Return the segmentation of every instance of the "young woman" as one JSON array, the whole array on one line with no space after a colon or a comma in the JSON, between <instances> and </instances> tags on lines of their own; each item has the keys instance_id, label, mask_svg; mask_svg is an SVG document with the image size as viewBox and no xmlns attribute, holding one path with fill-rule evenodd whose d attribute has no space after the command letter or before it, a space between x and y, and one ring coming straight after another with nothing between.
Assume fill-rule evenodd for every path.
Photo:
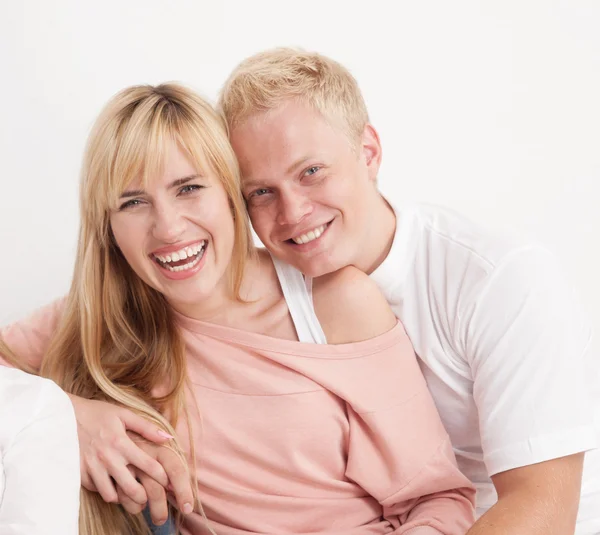
<instances>
[{"instance_id":1,"label":"young woman","mask_svg":"<svg viewBox=\"0 0 600 535\"><path fill-rule=\"evenodd\" d=\"M176 437L169 444L186 458L199 499L184 520L182 530L186 534L307 533L358 535L394 533L459 535L465 533L473 520L473 488L456 467L450 443L427 390L409 340L378 290L367 276L350 267L314 281L253 247L239 183L237 164L220 117L200 97L178 85L130 87L113 98L101 114L90 137L83 168L81 195L81 229L73 285L66 299L0 333L16 358L54 380L71 395L80 428L82 456L90 445L84 437L103 425L97 415L118 407L151 420L160 429ZM81 531L87 534L144 533L147 528L141 516L134 516L86 491L82 495ZM111 480L127 482L129 458L125 454L121 461L83 467L96 489L111 487Z\"/></svg>"}]
</instances>

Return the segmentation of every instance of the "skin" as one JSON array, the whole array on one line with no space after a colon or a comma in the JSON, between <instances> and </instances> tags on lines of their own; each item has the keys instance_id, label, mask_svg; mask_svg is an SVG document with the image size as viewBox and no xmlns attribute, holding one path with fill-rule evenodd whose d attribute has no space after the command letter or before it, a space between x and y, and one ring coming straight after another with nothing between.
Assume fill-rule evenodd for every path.
<instances>
[{"instance_id":1,"label":"skin","mask_svg":"<svg viewBox=\"0 0 600 535\"><path fill-rule=\"evenodd\" d=\"M352 265L369 274L381 263L389 251L395 227L395 217L393 211L377 191L376 184L382 153L378 135L370 125L366 126L360 139L351 140L337 128L323 119L316 111L293 101L271 112L254 116L232 131L231 141L239 160L243 178L242 187L254 228L264 245L275 255L308 275L315 277ZM316 241L300 246L289 240L326 223L329 227Z\"/></svg>"},{"instance_id":2,"label":"skin","mask_svg":"<svg viewBox=\"0 0 600 535\"><path fill-rule=\"evenodd\" d=\"M143 281L166 297L167 301L178 311L189 316L205 316L222 305L224 300L229 300L226 275L228 271L234 240L234 228L226 192L213 172L209 170L196 170L179 148L171 142L167 148L168 153L167 162L162 173L149 183L145 190L139 182L131 184L122 195L118 205L111 213L110 222L115 240L126 261ZM191 247L206 242L206 248L197 268L180 272L176 274L161 266L156 255L164 257L187 246ZM169 277L181 274L191 275L184 279L173 279Z\"/></svg>"},{"instance_id":3,"label":"skin","mask_svg":"<svg viewBox=\"0 0 600 535\"><path fill-rule=\"evenodd\" d=\"M254 229L267 248L275 255L311 276L322 276L349 265L355 266L366 273L371 273L389 253L395 228L395 220L392 210L377 191L376 178L381 160L381 147L375 129L367 123L359 140L350 140L343 130L311 108L291 100L272 111L254 114L231 131L231 141L240 163L242 174L242 187ZM522 534L568 534L574 531L580 491L583 453L493 475L492 479L499 496L498 502L469 530L469 535ZM316 240L299 246L288 240L331 220L330 227Z\"/></svg>"},{"instance_id":4,"label":"skin","mask_svg":"<svg viewBox=\"0 0 600 535\"><path fill-rule=\"evenodd\" d=\"M143 504L148 500L143 486L139 484L127 469L127 464L137 467L158 482L168 486L170 477L165 468L158 462L147 455L124 433L124 429L135 431L140 437L163 444L169 438L160 436L157 429L146 420L127 410L102 401L90 400L69 394L73 405L78 427L78 435L80 450L80 461L82 486L91 491L99 492L104 500L110 503L118 501L115 483L135 502Z\"/></svg>"},{"instance_id":5,"label":"skin","mask_svg":"<svg viewBox=\"0 0 600 535\"><path fill-rule=\"evenodd\" d=\"M491 477L500 499L469 531L467 535L498 535L509 533L516 535L541 534L554 535L574 534L579 502L584 455L581 453L500 473Z\"/></svg>"},{"instance_id":6,"label":"skin","mask_svg":"<svg viewBox=\"0 0 600 535\"><path fill-rule=\"evenodd\" d=\"M134 433L128 433L131 439L136 442L137 447L151 458L163 466L165 470L169 475L169 483L164 486L149 476L143 471L130 466L129 469L133 477L138 478L143 486L147 495L147 502L140 503L133 500L120 488L118 488L118 500L129 513L136 514L141 513L148 504L154 525L162 525L168 520L169 511L167 497L176 500L176 503L193 503L193 495L189 480L188 471L174 451L167 447L158 445L144 440Z\"/></svg>"}]
</instances>

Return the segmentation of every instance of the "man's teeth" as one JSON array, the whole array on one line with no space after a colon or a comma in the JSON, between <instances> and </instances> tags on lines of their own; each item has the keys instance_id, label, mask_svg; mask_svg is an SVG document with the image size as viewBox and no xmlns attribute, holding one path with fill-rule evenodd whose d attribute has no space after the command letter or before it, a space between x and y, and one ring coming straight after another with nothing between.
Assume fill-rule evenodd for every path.
<instances>
[{"instance_id":1,"label":"man's teeth","mask_svg":"<svg viewBox=\"0 0 600 535\"><path fill-rule=\"evenodd\" d=\"M326 228L328 224L325 224L297 237L291 239L297 244L304 244L314 240L320 237Z\"/></svg>"},{"instance_id":2,"label":"man's teeth","mask_svg":"<svg viewBox=\"0 0 600 535\"><path fill-rule=\"evenodd\" d=\"M161 264L164 267L170 271L174 272L187 270L195 266L202 258L207 243L205 240L195 245L183 248L180 250L168 255L153 255ZM170 266L169 263L176 262L190 258L190 262L179 266Z\"/></svg>"}]
</instances>

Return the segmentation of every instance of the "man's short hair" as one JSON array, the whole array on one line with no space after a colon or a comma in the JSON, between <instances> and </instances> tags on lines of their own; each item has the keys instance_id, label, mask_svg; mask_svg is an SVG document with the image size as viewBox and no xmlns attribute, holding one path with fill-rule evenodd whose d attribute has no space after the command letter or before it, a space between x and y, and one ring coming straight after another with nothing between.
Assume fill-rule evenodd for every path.
<instances>
[{"instance_id":1,"label":"man's short hair","mask_svg":"<svg viewBox=\"0 0 600 535\"><path fill-rule=\"evenodd\" d=\"M277 48L259 53L244 60L236 67L222 88L218 105L231 129L257 113L272 110L291 100L295 100L312 106L323 115L325 119L341 128L352 141L359 139L369 119L367 109L361 92L355 79L347 69L337 62L321 54L290 48Z\"/></svg>"}]
</instances>

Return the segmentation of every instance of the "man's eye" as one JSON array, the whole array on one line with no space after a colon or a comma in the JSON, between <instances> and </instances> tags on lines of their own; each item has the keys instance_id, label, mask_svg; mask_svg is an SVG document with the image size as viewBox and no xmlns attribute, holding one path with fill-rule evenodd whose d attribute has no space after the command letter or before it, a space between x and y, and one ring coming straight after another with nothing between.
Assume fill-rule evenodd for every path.
<instances>
[{"instance_id":1,"label":"man's eye","mask_svg":"<svg viewBox=\"0 0 600 535\"><path fill-rule=\"evenodd\" d=\"M269 190L265 188L261 188L256 190L250 195L253 196L262 196L270 192L269 191Z\"/></svg>"}]
</instances>

